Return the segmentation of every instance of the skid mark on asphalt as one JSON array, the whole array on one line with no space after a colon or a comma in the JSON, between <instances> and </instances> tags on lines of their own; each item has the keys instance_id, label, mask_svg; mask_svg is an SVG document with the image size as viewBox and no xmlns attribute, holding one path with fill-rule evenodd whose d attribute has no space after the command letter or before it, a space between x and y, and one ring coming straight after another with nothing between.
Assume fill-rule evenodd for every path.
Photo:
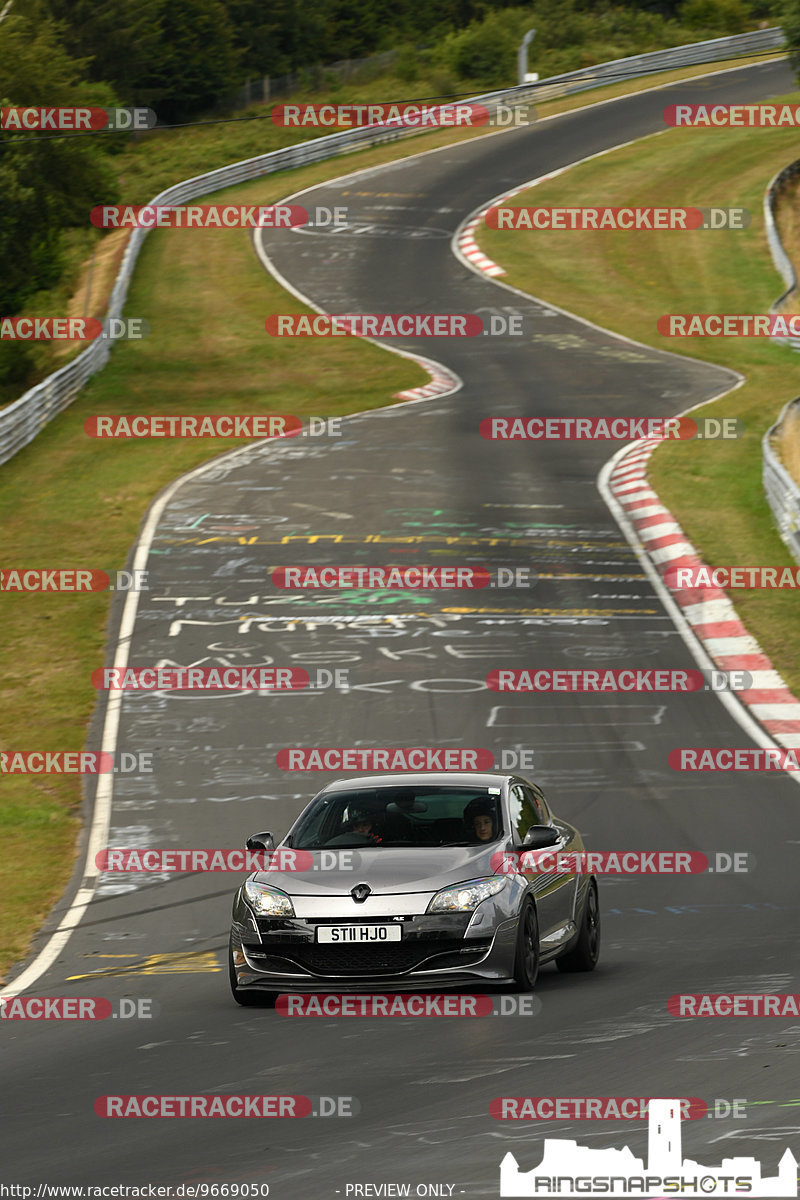
<instances>
[{"instance_id":1,"label":"skid mark on asphalt","mask_svg":"<svg viewBox=\"0 0 800 1200\"><path fill-rule=\"evenodd\" d=\"M214 952L203 951L183 953L156 954L126 966L113 967L84 974L68 976L68 980L139 975L147 976L195 973L214 973L223 971L219 956ZM98 955L92 957L130 957Z\"/></svg>"}]
</instances>

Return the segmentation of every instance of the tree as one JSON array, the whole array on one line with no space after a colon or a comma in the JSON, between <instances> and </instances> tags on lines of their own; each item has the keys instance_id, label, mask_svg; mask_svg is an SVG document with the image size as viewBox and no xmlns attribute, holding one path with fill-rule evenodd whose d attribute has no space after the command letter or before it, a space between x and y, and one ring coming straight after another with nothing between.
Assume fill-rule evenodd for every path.
<instances>
[{"instance_id":1,"label":"tree","mask_svg":"<svg viewBox=\"0 0 800 1200\"><path fill-rule=\"evenodd\" d=\"M36 133L0 132L0 313L14 313L31 293L58 280L61 268L60 248L62 231L69 226L88 225L90 207L99 202L113 203L118 192L107 154L115 137L106 135L53 138ZM50 20L30 20L13 12L0 23L0 60L4 65L3 93L0 104L4 107L114 106L117 100L106 85L88 85L82 82L83 63L70 57L59 42L57 26Z\"/></svg>"}]
</instances>

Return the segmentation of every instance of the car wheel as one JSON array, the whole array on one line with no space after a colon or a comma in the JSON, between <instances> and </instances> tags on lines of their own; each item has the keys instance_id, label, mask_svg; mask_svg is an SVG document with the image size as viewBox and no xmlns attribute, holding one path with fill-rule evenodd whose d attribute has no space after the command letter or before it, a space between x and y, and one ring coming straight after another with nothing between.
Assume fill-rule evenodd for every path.
<instances>
[{"instance_id":1,"label":"car wheel","mask_svg":"<svg viewBox=\"0 0 800 1200\"><path fill-rule=\"evenodd\" d=\"M232 941L229 945L229 954L228 958L230 986L233 998L239 1005L250 1007L275 1007L275 995L268 993L243 990L238 987L233 959Z\"/></svg>"},{"instance_id":2,"label":"car wheel","mask_svg":"<svg viewBox=\"0 0 800 1200\"><path fill-rule=\"evenodd\" d=\"M534 904L529 900L525 902L519 918L514 968L514 978L517 988L524 993L533 991L537 980L540 954L538 920Z\"/></svg>"},{"instance_id":3,"label":"car wheel","mask_svg":"<svg viewBox=\"0 0 800 1200\"><path fill-rule=\"evenodd\" d=\"M600 940L600 917L597 884L592 879L584 908L579 936L573 948L556 960L556 964L559 970L566 973L589 971L593 970L599 958Z\"/></svg>"}]
</instances>

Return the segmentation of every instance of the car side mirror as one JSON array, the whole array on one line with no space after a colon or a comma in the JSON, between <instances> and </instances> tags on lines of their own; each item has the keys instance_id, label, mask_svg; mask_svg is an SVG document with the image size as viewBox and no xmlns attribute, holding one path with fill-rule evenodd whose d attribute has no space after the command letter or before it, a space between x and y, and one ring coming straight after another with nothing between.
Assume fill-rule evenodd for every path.
<instances>
[{"instance_id":1,"label":"car side mirror","mask_svg":"<svg viewBox=\"0 0 800 1200\"><path fill-rule=\"evenodd\" d=\"M260 832L248 837L246 843L246 849L256 851L270 851L275 849L274 837L272 832Z\"/></svg>"},{"instance_id":2,"label":"car side mirror","mask_svg":"<svg viewBox=\"0 0 800 1200\"><path fill-rule=\"evenodd\" d=\"M558 830L549 825L534 825L529 828L523 840L523 848L538 849L542 849L557 844L560 837Z\"/></svg>"}]
</instances>

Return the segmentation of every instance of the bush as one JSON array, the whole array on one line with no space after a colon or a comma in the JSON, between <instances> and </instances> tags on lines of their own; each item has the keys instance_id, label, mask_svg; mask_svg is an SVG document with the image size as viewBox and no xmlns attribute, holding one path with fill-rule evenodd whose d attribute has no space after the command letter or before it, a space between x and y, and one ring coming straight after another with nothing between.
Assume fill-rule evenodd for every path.
<instances>
[{"instance_id":1,"label":"bush","mask_svg":"<svg viewBox=\"0 0 800 1200\"><path fill-rule=\"evenodd\" d=\"M688 0L678 10L678 18L681 23L689 28L722 36L731 35L743 32L747 27L750 17L747 6L740 0Z\"/></svg>"},{"instance_id":2,"label":"bush","mask_svg":"<svg viewBox=\"0 0 800 1200\"><path fill-rule=\"evenodd\" d=\"M521 28L525 20L520 16L523 10L513 9L489 14L485 19L473 22L461 32L448 34L441 43L436 56L439 64L453 73L457 79L467 79L477 85L488 89L501 87L516 83L516 60L518 47L525 30Z\"/></svg>"}]
</instances>

